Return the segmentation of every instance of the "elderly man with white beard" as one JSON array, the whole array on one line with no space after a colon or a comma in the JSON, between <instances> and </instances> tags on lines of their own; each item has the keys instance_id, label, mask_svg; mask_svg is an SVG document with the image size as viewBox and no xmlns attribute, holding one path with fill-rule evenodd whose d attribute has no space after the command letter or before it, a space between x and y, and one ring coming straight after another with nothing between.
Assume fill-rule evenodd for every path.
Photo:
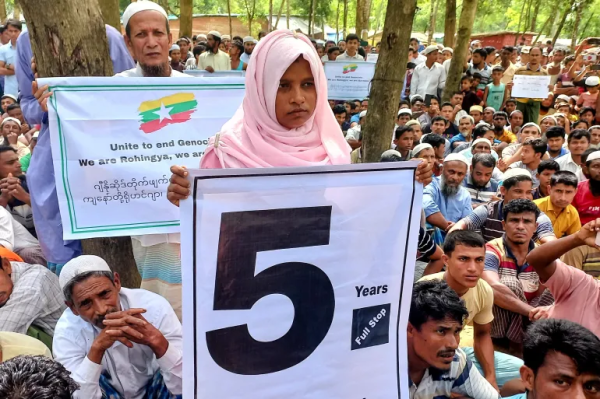
<instances>
[{"instance_id":1,"label":"elderly man with white beard","mask_svg":"<svg viewBox=\"0 0 600 399\"><path fill-rule=\"evenodd\" d=\"M442 243L446 233L455 223L472 212L471 197L469 193L462 185L468 169L468 162L464 156L459 154L450 154L445 159L443 165L443 171L441 176L439 185L435 184L431 184L424 189L423 196L423 206L427 222L437 229L434 236L436 243Z\"/></svg>"}]
</instances>

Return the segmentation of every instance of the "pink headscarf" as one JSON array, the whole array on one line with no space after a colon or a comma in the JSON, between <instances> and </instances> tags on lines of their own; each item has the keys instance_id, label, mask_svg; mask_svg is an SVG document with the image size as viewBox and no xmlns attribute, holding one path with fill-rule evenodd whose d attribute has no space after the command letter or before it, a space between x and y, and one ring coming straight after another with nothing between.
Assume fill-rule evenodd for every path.
<instances>
[{"instance_id":1,"label":"pink headscarf","mask_svg":"<svg viewBox=\"0 0 600 399\"><path fill-rule=\"evenodd\" d=\"M201 161L200 168L236 168L310 166L332 164L349 164L351 151L329 106L327 95L327 83L322 64L310 40L303 35L286 30L278 30L269 34L261 40L254 50L246 74L246 93L242 104L236 113L209 142L208 147ZM309 62L314 79L317 92L317 101L315 111L309 120L301 127L290 130L280 125L276 119L275 105L280 79L288 68L300 55Z\"/></svg>"}]
</instances>

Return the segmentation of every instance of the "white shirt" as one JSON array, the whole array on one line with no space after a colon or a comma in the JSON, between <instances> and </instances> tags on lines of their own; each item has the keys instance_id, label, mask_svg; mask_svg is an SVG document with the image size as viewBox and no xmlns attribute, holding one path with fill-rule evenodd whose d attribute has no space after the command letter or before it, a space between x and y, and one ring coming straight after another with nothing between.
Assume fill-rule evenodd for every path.
<instances>
[{"instance_id":1,"label":"white shirt","mask_svg":"<svg viewBox=\"0 0 600 399\"><path fill-rule=\"evenodd\" d=\"M419 53L417 57L413 59L413 62L417 65L419 65L426 62L427 57Z\"/></svg>"},{"instance_id":2,"label":"white shirt","mask_svg":"<svg viewBox=\"0 0 600 399\"><path fill-rule=\"evenodd\" d=\"M244 52L240 57L240 59L243 63L248 64L249 64L251 56Z\"/></svg>"},{"instance_id":3,"label":"white shirt","mask_svg":"<svg viewBox=\"0 0 600 399\"><path fill-rule=\"evenodd\" d=\"M341 54L336 58L336 61L365 61L364 57L361 56L358 52L353 56L348 55L347 52L345 52Z\"/></svg>"},{"instance_id":4,"label":"white shirt","mask_svg":"<svg viewBox=\"0 0 600 399\"><path fill-rule=\"evenodd\" d=\"M38 240L22 225L13 218L9 211L2 207L0 207L0 245L1 245L11 251L16 252L20 252L22 249L30 247L37 247L39 244Z\"/></svg>"},{"instance_id":5,"label":"white shirt","mask_svg":"<svg viewBox=\"0 0 600 399\"><path fill-rule=\"evenodd\" d=\"M163 243L180 243L180 233L170 233L168 234L156 234L138 235L130 236L134 239L138 240L142 246L146 247ZM141 67L138 62L135 68L130 69L117 74L114 76L121 77L144 77ZM193 76L171 69L171 73L170 77L180 77L193 78Z\"/></svg>"},{"instance_id":6,"label":"white shirt","mask_svg":"<svg viewBox=\"0 0 600 399\"><path fill-rule=\"evenodd\" d=\"M201 70L205 70L209 65L216 71L227 71L231 70L231 65L230 58L228 54L220 50L216 54L207 51L200 55L198 63L197 69Z\"/></svg>"},{"instance_id":7,"label":"white shirt","mask_svg":"<svg viewBox=\"0 0 600 399\"><path fill-rule=\"evenodd\" d=\"M70 309L66 309L60 318L55 329L53 343L54 358L71 372L71 376L81 388L73 394L73 399L99 399L103 397L99 384L100 374L106 370L111 376L110 384L124 397L130 399L143 399L147 385L155 373L160 370L166 386L173 395L182 395L182 331L181 324L171 306L163 297L145 290L121 288L120 295L121 309L142 308L147 310L143 317L162 333L169 343L168 349L161 358L157 359L152 350L147 346L134 343L131 349L117 341L106 351L101 364L93 363L87 356L94 341L100 332L98 328L74 315Z\"/></svg>"},{"instance_id":8,"label":"white shirt","mask_svg":"<svg viewBox=\"0 0 600 399\"><path fill-rule=\"evenodd\" d=\"M446 80L446 73L444 67L435 61L430 70L425 63L418 65L414 70L411 82L410 92L411 96L417 94L421 95L424 99L427 94L437 96L438 89L443 90Z\"/></svg>"},{"instance_id":9,"label":"white shirt","mask_svg":"<svg viewBox=\"0 0 600 399\"><path fill-rule=\"evenodd\" d=\"M347 133L346 134L346 140L353 139L358 141L359 139L360 134L361 130L361 125L359 124L352 128L348 129Z\"/></svg>"},{"instance_id":10,"label":"white shirt","mask_svg":"<svg viewBox=\"0 0 600 399\"><path fill-rule=\"evenodd\" d=\"M578 164L574 162L570 153L565 155L555 160L559 165L561 171L569 171L575 173L577 177L579 182L587 180L587 179L583 173L581 168Z\"/></svg>"}]
</instances>

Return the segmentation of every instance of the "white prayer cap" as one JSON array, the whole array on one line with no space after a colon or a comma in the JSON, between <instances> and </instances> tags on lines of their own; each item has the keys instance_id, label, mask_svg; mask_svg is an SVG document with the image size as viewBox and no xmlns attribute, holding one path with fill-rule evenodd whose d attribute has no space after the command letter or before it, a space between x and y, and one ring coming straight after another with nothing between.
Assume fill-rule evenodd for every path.
<instances>
[{"instance_id":1,"label":"white prayer cap","mask_svg":"<svg viewBox=\"0 0 600 399\"><path fill-rule=\"evenodd\" d=\"M21 125L20 119L19 121L18 119L11 117L5 117L0 124L0 127L6 123L6 122L11 121L16 122L20 127Z\"/></svg>"},{"instance_id":2,"label":"white prayer cap","mask_svg":"<svg viewBox=\"0 0 600 399\"><path fill-rule=\"evenodd\" d=\"M197 41L200 41L200 39L204 39L205 42L207 40L207 36L204 34L198 34L197 37Z\"/></svg>"},{"instance_id":3,"label":"white prayer cap","mask_svg":"<svg viewBox=\"0 0 600 399\"><path fill-rule=\"evenodd\" d=\"M482 120L476 125L476 129L478 127L488 127L486 128L491 129L491 125L488 123Z\"/></svg>"},{"instance_id":4,"label":"white prayer cap","mask_svg":"<svg viewBox=\"0 0 600 399\"><path fill-rule=\"evenodd\" d=\"M600 129L600 125L595 125L591 126L588 130L589 133L590 131L590 134L592 130L595 129Z\"/></svg>"},{"instance_id":5,"label":"white prayer cap","mask_svg":"<svg viewBox=\"0 0 600 399\"><path fill-rule=\"evenodd\" d=\"M509 169L504 173L503 177L503 181L505 181L511 178L519 176L526 176L530 178L531 178L531 176L530 172L525 169L521 168L511 168L513 169Z\"/></svg>"},{"instance_id":6,"label":"white prayer cap","mask_svg":"<svg viewBox=\"0 0 600 399\"><path fill-rule=\"evenodd\" d=\"M559 123L557 122L556 118L552 115L547 115L543 117L540 121L540 123L546 119L550 119L554 121L555 125Z\"/></svg>"},{"instance_id":7,"label":"white prayer cap","mask_svg":"<svg viewBox=\"0 0 600 399\"><path fill-rule=\"evenodd\" d=\"M449 53L453 54L453 49L449 47L445 47L445 49L444 47L442 51L444 52L445 51L451 52Z\"/></svg>"},{"instance_id":8,"label":"white prayer cap","mask_svg":"<svg viewBox=\"0 0 600 399\"><path fill-rule=\"evenodd\" d=\"M533 122L528 122L521 127L520 131L521 131L526 128L532 126L536 128L541 135L541 130L540 126Z\"/></svg>"},{"instance_id":9,"label":"white prayer cap","mask_svg":"<svg viewBox=\"0 0 600 399\"><path fill-rule=\"evenodd\" d=\"M399 116L403 114L408 114L406 115L412 116L412 112L411 109L407 108L404 108L399 110L397 116Z\"/></svg>"},{"instance_id":10,"label":"white prayer cap","mask_svg":"<svg viewBox=\"0 0 600 399\"><path fill-rule=\"evenodd\" d=\"M488 139L484 138L479 138L475 140L474 140L472 144L472 147L474 147L478 144L481 143L485 143L489 145L491 149L492 145L491 143Z\"/></svg>"},{"instance_id":11,"label":"white prayer cap","mask_svg":"<svg viewBox=\"0 0 600 399\"><path fill-rule=\"evenodd\" d=\"M91 272L112 272L105 260L95 255L82 255L75 258L66 263L62 269L59 278L59 284L62 291L69 283L72 280L79 275Z\"/></svg>"},{"instance_id":12,"label":"white prayer cap","mask_svg":"<svg viewBox=\"0 0 600 399\"><path fill-rule=\"evenodd\" d=\"M426 149L433 149L433 148L430 144L426 143L422 143L414 147L413 152L412 150L413 157L417 157L420 152Z\"/></svg>"},{"instance_id":13,"label":"white prayer cap","mask_svg":"<svg viewBox=\"0 0 600 399\"><path fill-rule=\"evenodd\" d=\"M438 52L440 51L437 45L429 45L431 46L426 47L422 54L426 56L427 55L434 52Z\"/></svg>"},{"instance_id":14,"label":"white prayer cap","mask_svg":"<svg viewBox=\"0 0 600 399\"><path fill-rule=\"evenodd\" d=\"M225 40L231 40L231 36L229 35L222 35L222 39Z\"/></svg>"},{"instance_id":15,"label":"white prayer cap","mask_svg":"<svg viewBox=\"0 0 600 399\"><path fill-rule=\"evenodd\" d=\"M514 114L519 113L523 114L523 112L519 110L515 110L511 112L509 116L510 117L512 117Z\"/></svg>"},{"instance_id":16,"label":"white prayer cap","mask_svg":"<svg viewBox=\"0 0 600 399\"><path fill-rule=\"evenodd\" d=\"M489 106L485 108L484 111L491 111L495 113L497 111L492 107Z\"/></svg>"},{"instance_id":17,"label":"white prayer cap","mask_svg":"<svg viewBox=\"0 0 600 399\"><path fill-rule=\"evenodd\" d=\"M529 54L530 50L531 50L531 46L525 46L521 49L521 53L525 54Z\"/></svg>"},{"instance_id":18,"label":"white prayer cap","mask_svg":"<svg viewBox=\"0 0 600 399\"><path fill-rule=\"evenodd\" d=\"M422 96L418 94L413 94L415 95L411 95L409 98L411 102L414 100L419 100L423 101L423 97Z\"/></svg>"},{"instance_id":19,"label":"white prayer cap","mask_svg":"<svg viewBox=\"0 0 600 399\"><path fill-rule=\"evenodd\" d=\"M243 42L244 44L248 42L255 42L255 39L251 36L246 36L245 38L244 36Z\"/></svg>"},{"instance_id":20,"label":"white prayer cap","mask_svg":"<svg viewBox=\"0 0 600 399\"><path fill-rule=\"evenodd\" d=\"M459 121L463 119L467 118L472 122L470 123L474 124L474 118L472 116L468 115L464 115L459 118Z\"/></svg>"},{"instance_id":21,"label":"white prayer cap","mask_svg":"<svg viewBox=\"0 0 600 399\"><path fill-rule=\"evenodd\" d=\"M367 111L366 109L365 111L363 111L359 114L359 118L363 118L365 115L366 117Z\"/></svg>"},{"instance_id":22,"label":"white prayer cap","mask_svg":"<svg viewBox=\"0 0 600 399\"><path fill-rule=\"evenodd\" d=\"M211 31L207 34L214 36L212 37L216 37L220 39L222 38L221 34L217 31L213 30L214 31Z\"/></svg>"},{"instance_id":23,"label":"white prayer cap","mask_svg":"<svg viewBox=\"0 0 600 399\"><path fill-rule=\"evenodd\" d=\"M462 154L456 153L452 153L445 157L444 162L444 163L454 161L458 161L464 163L468 168L469 164L466 158Z\"/></svg>"},{"instance_id":24,"label":"white prayer cap","mask_svg":"<svg viewBox=\"0 0 600 399\"><path fill-rule=\"evenodd\" d=\"M17 99L14 95L10 94L5 94L0 98L2 99L6 98L10 98L14 100L15 102L19 101Z\"/></svg>"},{"instance_id":25,"label":"white prayer cap","mask_svg":"<svg viewBox=\"0 0 600 399\"><path fill-rule=\"evenodd\" d=\"M600 78L597 76L589 76L585 81L585 85L591 87L598 86L600 83Z\"/></svg>"},{"instance_id":26,"label":"white prayer cap","mask_svg":"<svg viewBox=\"0 0 600 399\"><path fill-rule=\"evenodd\" d=\"M146 0L141 0L134 2L130 3L125 10L123 14L123 24L126 28L131 17L139 12L144 11L150 11L148 10L156 11L160 13L168 20L168 16L165 10L158 4L152 1Z\"/></svg>"},{"instance_id":27,"label":"white prayer cap","mask_svg":"<svg viewBox=\"0 0 600 399\"><path fill-rule=\"evenodd\" d=\"M180 50L180 46L176 44L173 44L170 49L169 51L178 51Z\"/></svg>"},{"instance_id":28,"label":"white prayer cap","mask_svg":"<svg viewBox=\"0 0 600 399\"><path fill-rule=\"evenodd\" d=\"M412 119L414 120L409 120L405 125L405 127L409 127L415 125L419 125L420 127L420 122L416 120Z\"/></svg>"},{"instance_id":29,"label":"white prayer cap","mask_svg":"<svg viewBox=\"0 0 600 399\"><path fill-rule=\"evenodd\" d=\"M471 106L469 112L477 111L478 112L483 113L483 107L482 107L478 105L473 105L475 106Z\"/></svg>"},{"instance_id":30,"label":"white prayer cap","mask_svg":"<svg viewBox=\"0 0 600 399\"><path fill-rule=\"evenodd\" d=\"M595 151L588 155L586 162L586 163L595 160L600 159L600 151Z\"/></svg>"},{"instance_id":31,"label":"white prayer cap","mask_svg":"<svg viewBox=\"0 0 600 399\"><path fill-rule=\"evenodd\" d=\"M557 103L560 100L565 101L563 102L569 103L570 99L570 97L564 94L561 94L557 96L556 101Z\"/></svg>"}]
</instances>

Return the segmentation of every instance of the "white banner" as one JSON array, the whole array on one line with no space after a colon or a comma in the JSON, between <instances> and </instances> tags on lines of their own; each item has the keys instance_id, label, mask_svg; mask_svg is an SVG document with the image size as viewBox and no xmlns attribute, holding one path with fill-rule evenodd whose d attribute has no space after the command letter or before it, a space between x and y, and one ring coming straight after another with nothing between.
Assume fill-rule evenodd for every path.
<instances>
[{"instance_id":1,"label":"white banner","mask_svg":"<svg viewBox=\"0 0 600 399\"><path fill-rule=\"evenodd\" d=\"M184 398L269 399L293 398L314 399L399 399L408 397L406 330L410 306L423 187L413 180L417 162L302 168L283 168L228 170L191 170L192 196L181 204L184 347Z\"/></svg>"},{"instance_id":2,"label":"white banner","mask_svg":"<svg viewBox=\"0 0 600 399\"><path fill-rule=\"evenodd\" d=\"M40 85L49 84L53 94L49 106L49 120L56 185L65 239L71 239L175 232L179 232L179 209L168 202L166 196L171 164L197 168L208 141L237 110L244 96L244 78L112 78L56 78L42 79Z\"/></svg>"},{"instance_id":3,"label":"white banner","mask_svg":"<svg viewBox=\"0 0 600 399\"><path fill-rule=\"evenodd\" d=\"M376 64L372 62L348 61L333 61L324 63L325 72L328 83L328 98L337 100L358 99L363 99L369 96L371 82L373 78Z\"/></svg>"},{"instance_id":4,"label":"white banner","mask_svg":"<svg viewBox=\"0 0 600 399\"><path fill-rule=\"evenodd\" d=\"M534 99L539 98L545 99L548 95L551 76L519 75L514 75L513 80L514 85L511 92L513 98L530 98Z\"/></svg>"}]
</instances>

